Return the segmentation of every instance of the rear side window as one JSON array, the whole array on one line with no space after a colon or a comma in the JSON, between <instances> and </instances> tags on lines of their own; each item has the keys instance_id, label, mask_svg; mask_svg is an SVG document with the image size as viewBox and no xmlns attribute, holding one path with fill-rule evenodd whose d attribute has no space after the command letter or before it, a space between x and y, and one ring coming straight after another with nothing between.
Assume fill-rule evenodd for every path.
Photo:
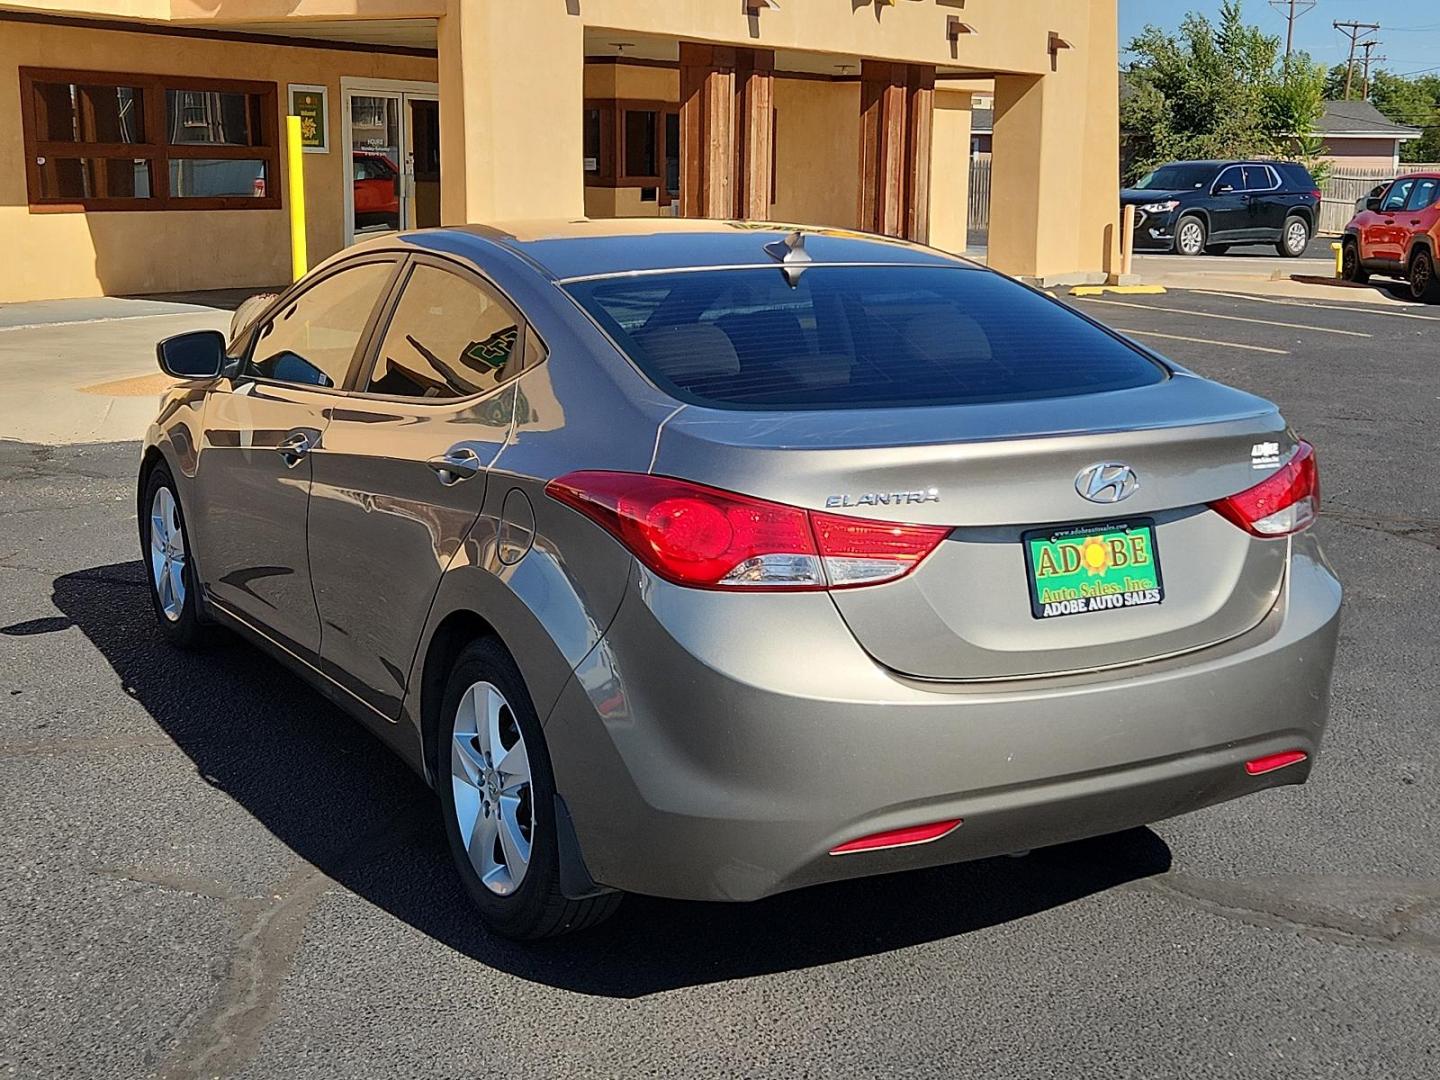
<instances>
[{"instance_id":1,"label":"rear side window","mask_svg":"<svg viewBox=\"0 0 1440 1080\"><path fill-rule=\"evenodd\" d=\"M1245 191L1267 191L1274 190L1277 186L1277 179L1268 168L1262 165L1249 165L1244 167L1245 185Z\"/></svg>"},{"instance_id":2,"label":"rear side window","mask_svg":"<svg viewBox=\"0 0 1440 1080\"><path fill-rule=\"evenodd\" d=\"M514 314L493 295L469 279L423 263L412 270L386 332L366 388L367 393L429 399L465 397L493 389L519 368L521 328Z\"/></svg>"},{"instance_id":3,"label":"rear side window","mask_svg":"<svg viewBox=\"0 0 1440 1080\"><path fill-rule=\"evenodd\" d=\"M1054 398L1131 388L1163 381L1166 371L1142 353L1055 302L993 273L957 267L849 267L820 265L804 270L793 289L778 268L702 271L603 279L571 284L569 290L656 383L680 400L712 406L751 409L817 409L921 406Z\"/></svg>"},{"instance_id":4,"label":"rear side window","mask_svg":"<svg viewBox=\"0 0 1440 1080\"><path fill-rule=\"evenodd\" d=\"M1417 180L1412 188L1405 209L1416 211L1425 209L1435 202L1440 189L1440 179L1425 177Z\"/></svg>"}]
</instances>

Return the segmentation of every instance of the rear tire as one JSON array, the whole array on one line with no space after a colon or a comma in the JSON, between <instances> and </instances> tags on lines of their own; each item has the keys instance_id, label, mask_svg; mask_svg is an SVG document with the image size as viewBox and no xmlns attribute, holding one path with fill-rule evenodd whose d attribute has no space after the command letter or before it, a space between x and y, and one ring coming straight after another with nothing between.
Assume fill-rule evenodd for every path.
<instances>
[{"instance_id":1,"label":"rear tire","mask_svg":"<svg viewBox=\"0 0 1440 1080\"><path fill-rule=\"evenodd\" d=\"M1197 216L1191 215L1181 219L1177 226L1174 244L1175 252L1183 256L1192 257L1200 255L1206 248L1207 230L1204 221Z\"/></svg>"},{"instance_id":2,"label":"rear tire","mask_svg":"<svg viewBox=\"0 0 1440 1080\"><path fill-rule=\"evenodd\" d=\"M1434 256L1428 249L1418 248L1411 257L1408 277L1409 291L1412 299L1433 303L1440 302L1440 281L1437 281Z\"/></svg>"},{"instance_id":3,"label":"rear tire","mask_svg":"<svg viewBox=\"0 0 1440 1080\"><path fill-rule=\"evenodd\" d=\"M1297 258L1304 254L1310 239L1310 229L1308 223L1297 214L1286 218L1280 239L1275 246L1280 256L1288 258Z\"/></svg>"},{"instance_id":4,"label":"rear tire","mask_svg":"<svg viewBox=\"0 0 1440 1080\"><path fill-rule=\"evenodd\" d=\"M1346 239L1342 243L1341 276L1343 280L1360 284L1368 283L1370 276L1361 264L1357 242L1353 239Z\"/></svg>"},{"instance_id":5,"label":"rear tire","mask_svg":"<svg viewBox=\"0 0 1440 1080\"><path fill-rule=\"evenodd\" d=\"M539 721L521 673L509 653L496 637L483 637L468 644L457 657L447 681L436 745L436 786L452 856L465 887L489 930L515 940L538 940L588 929L610 917L619 907L623 895L614 892L579 900L568 900L561 891L553 772Z\"/></svg>"}]
</instances>

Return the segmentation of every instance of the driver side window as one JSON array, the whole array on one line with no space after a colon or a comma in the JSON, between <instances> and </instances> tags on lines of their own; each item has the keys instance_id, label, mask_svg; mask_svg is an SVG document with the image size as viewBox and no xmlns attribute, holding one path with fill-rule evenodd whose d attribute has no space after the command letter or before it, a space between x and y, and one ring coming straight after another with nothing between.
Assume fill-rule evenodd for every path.
<instances>
[{"instance_id":1,"label":"driver side window","mask_svg":"<svg viewBox=\"0 0 1440 1080\"><path fill-rule=\"evenodd\" d=\"M343 387L370 315L393 273L394 262L370 262L344 269L321 280L279 310L275 317L258 331L249 361L245 365L245 376L324 388Z\"/></svg>"},{"instance_id":2,"label":"driver side window","mask_svg":"<svg viewBox=\"0 0 1440 1080\"><path fill-rule=\"evenodd\" d=\"M1226 188L1236 192L1244 190L1244 179L1242 169L1236 165L1227 168L1218 176L1212 189L1214 194L1227 193Z\"/></svg>"}]
</instances>

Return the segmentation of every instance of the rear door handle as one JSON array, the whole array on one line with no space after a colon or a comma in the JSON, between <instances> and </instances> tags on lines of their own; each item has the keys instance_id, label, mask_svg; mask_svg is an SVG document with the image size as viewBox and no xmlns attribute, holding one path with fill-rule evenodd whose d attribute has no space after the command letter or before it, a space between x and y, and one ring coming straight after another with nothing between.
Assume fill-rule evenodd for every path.
<instances>
[{"instance_id":1,"label":"rear door handle","mask_svg":"<svg viewBox=\"0 0 1440 1080\"><path fill-rule=\"evenodd\" d=\"M477 475L481 470L480 460L475 451L465 445L452 448L444 454L429 459L427 463L443 485L450 486Z\"/></svg>"},{"instance_id":2,"label":"rear door handle","mask_svg":"<svg viewBox=\"0 0 1440 1080\"><path fill-rule=\"evenodd\" d=\"M297 431L288 435L275 449L285 461L288 467L292 467L299 463L315 446L309 434L303 431Z\"/></svg>"}]
</instances>

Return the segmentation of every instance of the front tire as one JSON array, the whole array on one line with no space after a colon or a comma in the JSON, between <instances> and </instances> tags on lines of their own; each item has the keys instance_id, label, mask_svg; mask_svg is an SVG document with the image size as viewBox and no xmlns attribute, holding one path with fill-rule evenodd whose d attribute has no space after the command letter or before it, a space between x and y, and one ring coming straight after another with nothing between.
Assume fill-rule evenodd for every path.
<instances>
[{"instance_id":1,"label":"front tire","mask_svg":"<svg viewBox=\"0 0 1440 1080\"><path fill-rule=\"evenodd\" d=\"M1285 220L1280 241L1275 246L1281 257L1297 258L1304 254L1310 239L1309 226L1303 218L1292 215Z\"/></svg>"},{"instance_id":2,"label":"front tire","mask_svg":"<svg viewBox=\"0 0 1440 1080\"><path fill-rule=\"evenodd\" d=\"M183 512L173 477L166 465L160 463L152 469L147 479L142 503L141 540L152 604L160 631L170 643L186 650L206 643L208 628L200 618L198 581Z\"/></svg>"},{"instance_id":3,"label":"front tire","mask_svg":"<svg viewBox=\"0 0 1440 1080\"><path fill-rule=\"evenodd\" d=\"M1200 255L1206 248L1207 231L1204 221L1197 216L1192 215L1181 219L1177 227L1175 238L1175 252L1183 256L1192 257Z\"/></svg>"},{"instance_id":4,"label":"front tire","mask_svg":"<svg viewBox=\"0 0 1440 1080\"><path fill-rule=\"evenodd\" d=\"M1437 281L1434 257L1427 249L1422 248L1415 251L1411 259L1408 277L1409 291L1412 298L1419 301L1440 302L1440 281Z\"/></svg>"},{"instance_id":5,"label":"front tire","mask_svg":"<svg viewBox=\"0 0 1440 1080\"><path fill-rule=\"evenodd\" d=\"M1348 239L1342 242L1341 272L1342 279L1353 283L1362 284L1368 283L1370 276L1361 264L1357 242L1353 239Z\"/></svg>"},{"instance_id":6,"label":"front tire","mask_svg":"<svg viewBox=\"0 0 1440 1080\"><path fill-rule=\"evenodd\" d=\"M460 876L487 927L506 938L537 940L587 929L607 919L618 907L622 896L616 892L579 900L568 900L561 891L553 774L542 730L524 680L512 657L498 640L489 636L470 643L457 657L446 686L438 737L436 782L450 848Z\"/></svg>"}]
</instances>

